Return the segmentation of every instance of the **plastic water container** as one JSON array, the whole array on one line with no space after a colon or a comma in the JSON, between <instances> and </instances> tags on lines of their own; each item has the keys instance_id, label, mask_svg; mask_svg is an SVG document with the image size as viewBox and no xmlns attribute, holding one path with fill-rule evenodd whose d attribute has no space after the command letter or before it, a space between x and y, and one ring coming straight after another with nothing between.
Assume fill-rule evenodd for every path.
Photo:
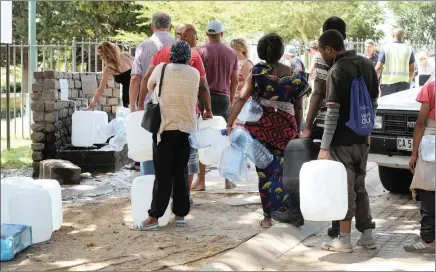
<instances>
[{"instance_id":1,"label":"plastic water container","mask_svg":"<svg viewBox=\"0 0 436 272\"><path fill-rule=\"evenodd\" d=\"M246 179L248 174L247 169L247 160L246 156L243 151L232 146L228 146L230 147L225 148L222 155L221 164L219 168L219 172L221 176L227 179L232 182L240 182Z\"/></svg>"},{"instance_id":2,"label":"plastic water container","mask_svg":"<svg viewBox=\"0 0 436 272\"><path fill-rule=\"evenodd\" d=\"M283 181L284 189L288 192L293 192L298 193L300 189L299 190L300 176L300 171L303 164L312 160L316 160L319 152L319 146L313 143L312 139L308 138L296 138L298 139L293 139L288 143L286 147L284 156L283 173Z\"/></svg>"},{"instance_id":3,"label":"plastic water container","mask_svg":"<svg viewBox=\"0 0 436 272\"><path fill-rule=\"evenodd\" d=\"M263 110L261 106L255 101L254 100L250 100L245 103L244 106L239 114L237 118L241 121L246 122L256 122L261 118L263 114Z\"/></svg>"},{"instance_id":4,"label":"plastic water container","mask_svg":"<svg viewBox=\"0 0 436 272\"><path fill-rule=\"evenodd\" d=\"M6 224L1 224L1 256L0 261L8 261L13 259L17 253L32 245L32 234L31 227L22 225Z\"/></svg>"},{"instance_id":5,"label":"plastic water container","mask_svg":"<svg viewBox=\"0 0 436 272\"><path fill-rule=\"evenodd\" d=\"M144 111L138 111L128 114L128 115L125 121L125 125L127 140L127 144L129 149L128 153L128 157L135 161L141 162L144 161L148 161L153 159L153 145L152 134L143 128L141 126Z\"/></svg>"},{"instance_id":6,"label":"plastic water container","mask_svg":"<svg viewBox=\"0 0 436 272\"><path fill-rule=\"evenodd\" d=\"M218 138L218 140L208 147L199 149L198 151L199 153L199 159L202 164L209 166L219 166L220 162L221 162L222 154L225 148L229 147L231 144L228 136L222 136Z\"/></svg>"},{"instance_id":7,"label":"plastic water container","mask_svg":"<svg viewBox=\"0 0 436 272\"><path fill-rule=\"evenodd\" d=\"M155 177L151 175L137 177L133 180L131 190L132 214L133 220L135 225L139 224L143 221L148 217L148 210L150 209L153 195L153 190ZM163 216L158 219L160 226L164 226L168 224L171 215L172 198Z\"/></svg>"},{"instance_id":8,"label":"plastic water container","mask_svg":"<svg viewBox=\"0 0 436 272\"><path fill-rule=\"evenodd\" d=\"M249 133L246 129L240 126L233 128L232 132L229 134L229 138L231 143L235 148L240 149L244 152L246 152L253 141L253 139Z\"/></svg>"},{"instance_id":9,"label":"plastic water container","mask_svg":"<svg viewBox=\"0 0 436 272\"><path fill-rule=\"evenodd\" d=\"M107 137L108 120L108 116L106 112L100 111L93 111L94 116L95 128L95 139L94 143L97 144L102 144L106 143Z\"/></svg>"},{"instance_id":10,"label":"plastic water container","mask_svg":"<svg viewBox=\"0 0 436 272\"><path fill-rule=\"evenodd\" d=\"M61 186L60 186L58 181L53 179L39 179L35 180L32 180L33 183L38 185L40 186L50 194L52 206L53 224L53 230L59 230L62 224L63 218L62 198L61 191Z\"/></svg>"},{"instance_id":11,"label":"plastic water container","mask_svg":"<svg viewBox=\"0 0 436 272\"><path fill-rule=\"evenodd\" d=\"M343 164L339 162L328 160L315 160L303 164L300 173L300 206L304 219L314 221L329 221L342 220L346 215L348 207L347 176L346 170Z\"/></svg>"},{"instance_id":12,"label":"plastic water container","mask_svg":"<svg viewBox=\"0 0 436 272\"><path fill-rule=\"evenodd\" d=\"M120 129L124 129L123 130L125 134L125 118L121 117L116 117L116 118L110 121L107 126L106 139L120 133Z\"/></svg>"},{"instance_id":13,"label":"plastic water container","mask_svg":"<svg viewBox=\"0 0 436 272\"><path fill-rule=\"evenodd\" d=\"M267 168L272 162L273 160L273 154L264 146L258 141L253 139L251 144L248 146L246 154L247 156L258 168L263 169Z\"/></svg>"},{"instance_id":14,"label":"plastic water container","mask_svg":"<svg viewBox=\"0 0 436 272\"><path fill-rule=\"evenodd\" d=\"M214 128L220 130L226 128L227 124L227 123L223 117L219 116L214 116L213 118L204 120L203 119L199 119L198 124L198 129L210 128Z\"/></svg>"},{"instance_id":15,"label":"plastic water container","mask_svg":"<svg viewBox=\"0 0 436 272\"><path fill-rule=\"evenodd\" d=\"M422 159L427 162L435 162L435 135L425 135L424 137L423 135L420 145L420 151Z\"/></svg>"},{"instance_id":16,"label":"plastic water container","mask_svg":"<svg viewBox=\"0 0 436 272\"><path fill-rule=\"evenodd\" d=\"M72 115L72 128L71 137L72 145L78 147L87 147L92 146L95 142L95 122L94 115L93 111L75 111Z\"/></svg>"},{"instance_id":17,"label":"plastic water container","mask_svg":"<svg viewBox=\"0 0 436 272\"><path fill-rule=\"evenodd\" d=\"M188 139L191 147L197 149L203 148L211 146L218 141L222 140L223 136L227 135L226 134L226 130L224 129L221 130L210 127L209 127L198 130L190 135Z\"/></svg>"},{"instance_id":18,"label":"plastic water container","mask_svg":"<svg viewBox=\"0 0 436 272\"><path fill-rule=\"evenodd\" d=\"M47 191L42 188L34 187L36 188L26 188L22 189L9 199L9 209L10 223L12 224L27 225L32 227L32 235L33 243L37 243L49 240L51 237L53 229L52 208L51 203L52 203L50 195Z\"/></svg>"},{"instance_id":19,"label":"plastic water container","mask_svg":"<svg viewBox=\"0 0 436 272\"><path fill-rule=\"evenodd\" d=\"M130 112L129 108L123 107L118 107L116 113L116 117L121 117L126 118L127 116Z\"/></svg>"},{"instance_id":20,"label":"plastic water container","mask_svg":"<svg viewBox=\"0 0 436 272\"><path fill-rule=\"evenodd\" d=\"M10 209L9 200L23 189L28 188L40 187L38 185L31 183L34 179L27 177L10 177L1 180L1 223L10 223Z\"/></svg>"}]
</instances>

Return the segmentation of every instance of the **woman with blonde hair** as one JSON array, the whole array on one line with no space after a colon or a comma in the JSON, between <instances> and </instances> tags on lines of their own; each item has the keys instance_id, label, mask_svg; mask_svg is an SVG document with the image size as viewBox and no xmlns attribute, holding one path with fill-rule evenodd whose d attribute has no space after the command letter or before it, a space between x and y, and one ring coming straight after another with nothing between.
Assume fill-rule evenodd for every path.
<instances>
[{"instance_id":1,"label":"woman with blonde hair","mask_svg":"<svg viewBox=\"0 0 436 272\"><path fill-rule=\"evenodd\" d=\"M253 64L248 58L249 51L248 48L246 41L243 39L237 38L239 39L233 39L230 44L233 50L234 49L237 54L238 60L238 86L237 91L235 95L235 102L239 95L242 88L244 84L245 80L248 76L253 66Z\"/></svg>"},{"instance_id":2,"label":"woman with blonde hair","mask_svg":"<svg viewBox=\"0 0 436 272\"><path fill-rule=\"evenodd\" d=\"M102 75L99 86L97 89L92 101L89 107L91 109L95 107L99 101L101 97L108 80L112 77L114 78L115 82L120 83L122 86L123 91L122 95L123 107L129 107L129 91L131 70L133 61L133 57L129 54L125 52L121 53L121 52L118 46L108 41L103 41L97 48L97 52L102 60L103 60L105 65L102 72Z\"/></svg>"}]
</instances>

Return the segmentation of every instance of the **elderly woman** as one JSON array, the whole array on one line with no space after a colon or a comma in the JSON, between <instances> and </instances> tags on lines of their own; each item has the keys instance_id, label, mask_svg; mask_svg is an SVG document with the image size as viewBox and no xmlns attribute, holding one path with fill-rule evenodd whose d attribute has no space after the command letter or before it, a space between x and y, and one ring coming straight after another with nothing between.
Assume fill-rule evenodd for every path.
<instances>
[{"instance_id":1,"label":"elderly woman","mask_svg":"<svg viewBox=\"0 0 436 272\"><path fill-rule=\"evenodd\" d=\"M252 137L260 141L274 156L272 164L264 169L256 168L259 179L259 190L265 218L261 221L261 226L266 228L272 225L271 218L298 226L304 225L304 221L299 206L299 195L286 193L283 187L283 173L284 151L289 141L298 137L302 118L302 98L310 88L303 72L299 73L297 69L283 64L279 62L284 53L284 46L282 38L275 34L267 34L260 39L257 46L258 56L265 61L255 65L246 80L239 98L232 106L227 125L227 133L231 132L233 124L247 100L251 96L263 107L263 115L258 122L246 122L245 127L250 133Z\"/></svg>"},{"instance_id":2,"label":"elderly woman","mask_svg":"<svg viewBox=\"0 0 436 272\"><path fill-rule=\"evenodd\" d=\"M177 226L185 226L185 216L190 212L190 204L187 166L190 154L189 135L196 130L196 107L200 76L198 71L189 65L191 57L191 49L188 43L184 41L177 41L172 46L170 52L171 64L162 63L156 66L148 81L147 88L152 94L153 103L160 103L162 122L158 133L153 135L153 160L155 168L155 181L153 193L153 198L149 212L149 217L135 227L139 230L159 230L158 218L162 216L167 208L172 192L173 194L173 210ZM159 98L159 87L162 77L161 93Z\"/></svg>"}]
</instances>

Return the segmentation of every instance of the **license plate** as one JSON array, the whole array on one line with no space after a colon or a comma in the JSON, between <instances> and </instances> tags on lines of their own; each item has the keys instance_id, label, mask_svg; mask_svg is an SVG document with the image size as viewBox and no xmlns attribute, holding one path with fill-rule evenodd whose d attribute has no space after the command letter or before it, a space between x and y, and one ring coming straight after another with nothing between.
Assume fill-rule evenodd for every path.
<instances>
[{"instance_id":1,"label":"license plate","mask_svg":"<svg viewBox=\"0 0 436 272\"><path fill-rule=\"evenodd\" d=\"M397 149L400 150L412 151L413 147L413 139L409 138L397 138Z\"/></svg>"}]
</instances>

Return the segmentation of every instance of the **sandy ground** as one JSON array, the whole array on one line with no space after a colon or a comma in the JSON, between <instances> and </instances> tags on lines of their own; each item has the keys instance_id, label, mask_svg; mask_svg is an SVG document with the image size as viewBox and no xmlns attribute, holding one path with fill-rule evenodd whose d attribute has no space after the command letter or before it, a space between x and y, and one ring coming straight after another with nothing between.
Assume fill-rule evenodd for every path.
<instances>
[{"instance_id":1,"label":"sandy ground","mask_svg":"<svg viewBox=\"0 0 436 272\"><path fill-rule=\"evenodd\" d=\"M223 194L195 194L194 204L188 217L186 227L176 227L173 222L157 231L149 232L141 232L128 229L132 223L130 199L126 197L110 197L99 200L64 205L64 220L61 229L53 233L52 240L37 244L18 255L15 260L1 263L1 271L58 270L83 271L98 270L110 271L119 270L197 270L210 259L231 249L262 231L258 223L262 216L260 205L231 206L217 201Z\"/></svg>"}]
</instances>

